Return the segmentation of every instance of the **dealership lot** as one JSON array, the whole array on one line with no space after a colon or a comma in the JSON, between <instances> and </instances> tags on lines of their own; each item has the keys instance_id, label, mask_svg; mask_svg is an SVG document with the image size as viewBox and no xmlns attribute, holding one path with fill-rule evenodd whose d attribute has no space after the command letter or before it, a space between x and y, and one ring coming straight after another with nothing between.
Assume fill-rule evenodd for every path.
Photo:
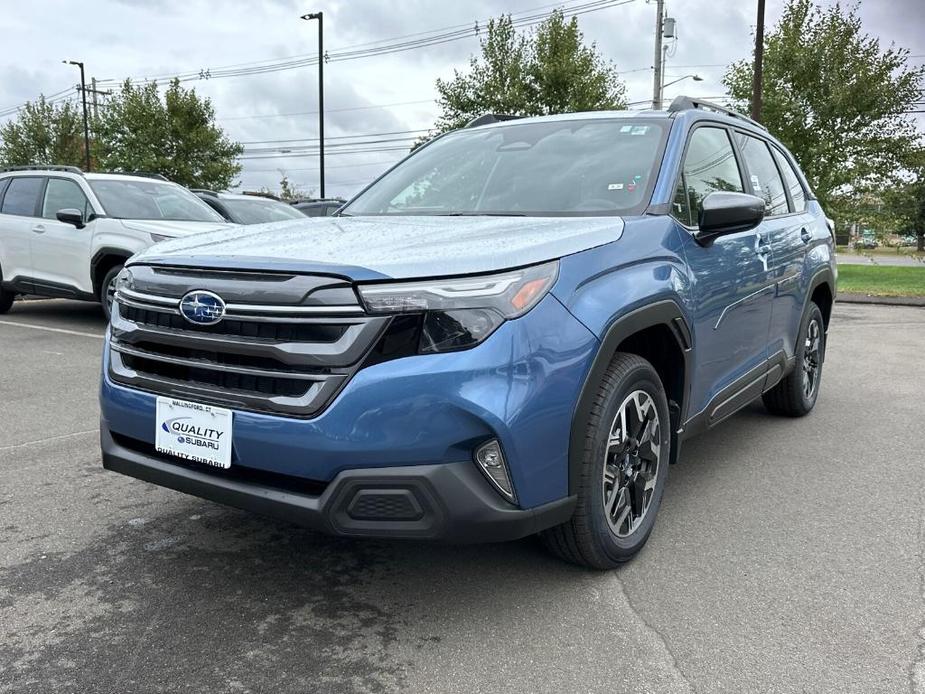
<instances>
[{"instance_id":1,"label":"dealership lot","mask_svg":"<svg viewBox=\"0 0 925 694\"><path fill-rule=\"evenodd\" d=\"M531 540L503 545L455 547L331 539L103 471L98 460L96 390L104 326L97 306L60 301L19 303L0 325L0 692L247 691L391 692L556 691L892 692L925 691L922 529L925 475L921 437L923 419L925 310L839 304L835 311L821 396L815 411L803 420L776 419L754 405L718 429L686 444L680 465L673 468L655 532L640 557L620 571L596 573L560 564Z\"/></svg>"}]
</instances>

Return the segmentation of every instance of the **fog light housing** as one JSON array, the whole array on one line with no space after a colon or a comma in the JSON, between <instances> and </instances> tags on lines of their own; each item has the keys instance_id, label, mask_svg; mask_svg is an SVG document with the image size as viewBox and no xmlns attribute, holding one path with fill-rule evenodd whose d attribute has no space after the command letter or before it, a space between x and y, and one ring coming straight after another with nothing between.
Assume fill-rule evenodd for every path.
<instances>
[{"instance_id":1,"label":"fog light housing","mask_svg":"<svg viewBox=\"0 0 925 694\"><path fill-rule=\"evenodd\" d=\"M475 461L479 467L499 493L506 499L512 503L516 501L507 464L498 440L493 439L478 447L475 451L474 456Z\"/></svg>"}]
</instances>

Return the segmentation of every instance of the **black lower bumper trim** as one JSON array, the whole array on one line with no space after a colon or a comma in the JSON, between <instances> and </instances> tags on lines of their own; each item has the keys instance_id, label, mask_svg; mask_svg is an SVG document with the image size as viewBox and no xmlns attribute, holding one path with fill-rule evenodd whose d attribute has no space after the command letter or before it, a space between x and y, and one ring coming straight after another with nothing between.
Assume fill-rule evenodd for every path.
<instances>
[{"instance_id":1,"label":"black lower bumper trim","mask_svg":"<svg viewBox=\"0 0 925 694\"><path fill-rule=\"evenodd\" d=\"M314 496L221 475L211 470L206 472L128 447L115 440L106 422L101 422L102 465L107 469L202 498L335 535L365 537L437 539L449 542L492 542L518 539L567 521L574 511L575 497L568 497L531 509L518 509L499 497L472 463L464 462L341 471L318 496Z\"/></svg>"}]
</instances>

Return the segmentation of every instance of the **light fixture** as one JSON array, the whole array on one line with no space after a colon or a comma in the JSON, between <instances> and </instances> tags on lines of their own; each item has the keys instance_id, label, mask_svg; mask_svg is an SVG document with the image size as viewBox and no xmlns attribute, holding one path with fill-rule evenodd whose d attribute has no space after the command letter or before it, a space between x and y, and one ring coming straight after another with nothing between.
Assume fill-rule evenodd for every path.
<instances>
[{"instance_id":1,"label":"light fixture","mask_svg":"<svg viewBox=\"0 0 925 694\"><path fill-rule=\"evenodd\" d=\"M478 447L475 451L474 456L476 462L482 471L497 490L509 501L513 504L516 500L506 462L498 439L492 439Z\"/></svg>"}]
</instances>

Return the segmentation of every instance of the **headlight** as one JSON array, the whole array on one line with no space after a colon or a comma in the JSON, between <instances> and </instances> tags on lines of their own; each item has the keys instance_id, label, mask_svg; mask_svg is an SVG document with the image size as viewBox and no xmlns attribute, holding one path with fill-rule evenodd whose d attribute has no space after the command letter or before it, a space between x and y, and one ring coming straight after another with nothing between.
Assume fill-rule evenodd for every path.
<instances>
[{"instance_id":1,"label":"headlight","mask_svg":"<svg viewBox=\"0 0 925 694\"><path fill-rule=\"evenodd\" d=\"M359 291L367 310L373 314L424 313L418 352L425 353L452 351L469 348L481 342L506 320L521 316L534 307L547 293L555 281L558 271L558 261L493 275L432 280L428 281L361 285Z\"/></svg>"},{"instance_id":2,"label":"headlight","mask_svg":"<svg viewBox=\"0 0 925 694\"><path fill-rule=\"evenodd\" d=\"M114 284L116 292L123 290L130 290L134 289L134 278L130 268L123 268L117 276Z\"/></svg>"}]
</instances>

